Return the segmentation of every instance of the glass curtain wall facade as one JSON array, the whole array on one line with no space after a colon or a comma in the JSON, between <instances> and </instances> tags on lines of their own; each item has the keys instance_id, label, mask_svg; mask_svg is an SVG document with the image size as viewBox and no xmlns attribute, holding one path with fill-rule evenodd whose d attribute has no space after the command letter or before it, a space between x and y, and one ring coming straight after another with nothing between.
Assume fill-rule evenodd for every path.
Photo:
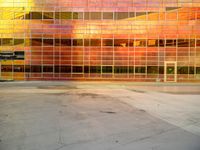
<instances>
[{"instance_id":1,"label":"glass curtain wall facade","mask_svg":"<svg viewBox=\"0 0 200 150\"><path fill-rule=\"evenodd\" d=\"M200 0L0 0L0 79L28 80L110 80L154 81L176 81L180 82L191 81L200 81Z\"/></svg>"}]
</instances>

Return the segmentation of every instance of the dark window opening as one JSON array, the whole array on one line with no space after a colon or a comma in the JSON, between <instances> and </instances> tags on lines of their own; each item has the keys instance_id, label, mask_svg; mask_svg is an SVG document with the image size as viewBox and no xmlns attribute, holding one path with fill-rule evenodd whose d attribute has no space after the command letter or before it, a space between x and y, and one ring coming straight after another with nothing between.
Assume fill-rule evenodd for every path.
<instances>
[{"instance_id":1,"label":"dark window opening","mask_svg":"<svg viewBox=\"0 0 200 150\"><path fill-rule=\"evenodd\" d=\"M61 39L61 46L71 46L71 39Z\"/></svg>"},{"instance_id":2,"label":"dark window opening","mask_svg":"<svg viewBox=\"0 0 200 150\"><path fill-rule=\"evenodd\" d=\"M190 42L190 47L195 47L195 39L191 39Z\"/></svg>"},{"instance_id":3,"label":"dark window opening","mask_svg":"<svg viewBox=\"0 0 200 150\"><path fill-rule=\"evenodd\" d=\"M129 73L134 73L135 71L134 70L134 66L130 66L129 69Z\"/></svg>"},{"instance_id":4,"label":"dark window opening","mask_svg":"<svg viewBox=\"0 0 200 150\"><path fill-rule=\"evenodd\" d=\"M135 73L145 73L146 71L146 67L135 67Z\"/></svg>"},{"instance_id":5,"label":"dark window opening","mask_svg":"<svg viewBox=\"0 0 200 150\"><path fill-rule=\"evenodd\" d=\"M196 74L200 74L200 67L196 67Z\"/></svg>"},{"instance_id":6,"label":"dark window opening","mask_svg":"<svg viewBox=\"0 0 200 150\"><path fill-rule=\"evenodd\" d=\"M178 66L177 69L177 74L188 74L189 72L188 71L188 67L182 66Z\"/></svg>"},{"instance_id":7,"label":"dark window opening","mask_svg":"<svg viewBox=\"0 0 200 150\"><path fill-rule=\"evenodd\" d=\"M84 66L84 73L89 73L90 71L90 70L89 66Z\"/></svg>"},{"instance_id":8,"label":"dark window opening","mask_svg":"<svg viewBox=\"0 0 200 150\"><path fill-rule=\"evenodd\" d=\"M194 67L189 67L189 74L194 74L195 72Z\"/></svg>"},{"instance_id":9,"label":"dark window opening","mask_svg":"<svg viewBox=\"0 0 200 150\"><path fill-rule=\"evenodd\" d=\"M53 66L43 66L43 70L44 74L46 72L53 72Z\"/></svg>"},{"instance_id":10,"label":"dark window opening","mask_svg":"<svg viewBox=\"0 0 200 150\"><path fill-rule=\"evenodd\" d=\"M14 72L24 72L24 66L20 65L15 65L14 68Z\"/></svg>"},{"instance_id":11,"label":"dark window opening","mask_svg":"<svg viewBox=\"0 0 200 150\"><path fill-rule=\"evenodd\" d=\"M147 73L150 74L158 74L159 73L159 69L158 66L148 66L147 69Z\"/></svg>"},{"instance_id":12,"label":"dark window opening","mask_svg":"<svg viewBox=\"0 0 200 150\"><path fill-rule=\"evenodd\" d=\"M73 73L83 73L83 67L81 66L73 66L72 69Z\"/></svg>"},{"instance_id":13,"label":"dark window opening","mask_svg":"<svg viewBox=\"0 0 200 150\"><path fill-rule=\"evenodd\" d=\"M31 73L31 67L28 65L26 65L25 68L25 72L29 73L30 71Z\"/></svg>"},{"instance_id":14,"label":"dark window opening","mask_svg":"<svg viewBox=\"0 0 200 150\"><path fill-rule=\"evenodd\" d=\"M53 46L54 44L53 40L54 41L55 40L51 39L43 39L43 46Z\"/></svg>"},{"instance_id":15,"label":"dark window opening","mask_svg":"<svg viewBox=\"0 0 200 150\"><path fill-rule=\"evenodd\" d=\"M101 73L101 67L99 66L90 66L90 73Z\"/></svg>"},{"instance_id":16,"label":"dark window opening","mask_svg":"<svg viewBox=\"0 0 200 150\"><path fill-rule=\"evenodd\" d=\"M112 73L113 71L113 67L111 66L103 66L102 69L102 73Z\"/></svg>"},{"instance_id":17,"label":"dark window opening","mask_svg":"<svg viewBox=\"0 0 200 150\"><path fill-rule=\"evenodd\" d=\"M88 39L84 39L84 46L90 46L90 40Z\"/></svg>"},{"instance_id":18,"label":"dark window opening","mask_svg":"<svg viewBox=\"0 0 200 150\"><path fill-rule=\"evenodd\" d=\"M28 14L25 14L25 19L29 20L30 19L31 19L30 13L26 13Z\"/></svg>"},{"instance_id":19,"label":"dark window opening","mask_svg":"<svg viewBox=\"0 0 200 150\"><path fill-rule=\"evenodd\" d=\"M160 39L159 42L159 47L164 47L165 45L165 40Z\"/></svg>"},{"instance_id":20,"label":"dark window opening","mask_svg":"<svg viewBox=\"0 0 200 150\"><path fill-rule=\"evenodd\" d=\"M71 73L71 66L61 66L60 68L60 72L63 73Z\"/></svg>"},{"instance_id":21,"label":"dark window opening","mask_svg":"<svg viewBox=\"0 0 200 150\"><path fill-rule=\"evenodd\" d=\"M159 74L164 74L164 66L159 66Z\"/></svg>"},{"instance_id":22,"label":"dark window opening","mask_svg":"<svg viewBox=\"0 0 200 150\"><path fill-rule=\"evenodd\" d=\"M15 51L14 54L14 59L17 60L24 60L25 58L25 52L23 51Z\"/></svg>"},{"instance_id":23,"label":"dark window opening","mask_svg":"<svg viewBox=\"0 0 200 150\"><path fill-rule=\"evenodd\" d=\"M200 47L200 39L197 39L196 42L196 46L199 47Z\"/></svg>"},{"instance_id":24,"label":"dark window opening","mask_svg":"<svg viewBox=\"0 0 200 150\"><path fill-rule=\"evenodd\" d=\"M11 65L2 65L1 68L1 72L12 72L13 70L13 66Z\"/></svg>"},{"instance_id":25,"label":"dark window opening","mask_svg":"<svg viewBox=\"0 0 200 150\"><path fill-rule=\"evenodd\" d=\"M42 70L41 66L31 66L31 72L36 73L41 73L42 71Z\"/></svg>"},{"instance_id":26,"label":"dark window opening","mask_svg":"<svg viewBox=\"0 0 200 150\"><path fill-rule=\"evenodd\" d=\"M55 39L55 46L61 46L61 39Z\"/></svg>"},{"instance_id":27,"label":"dark window opening","mask_svg":"<svg viewBox=\"0 0 200 150\"><path fill-rule=\"evenodd\" d=\"M128 73L128 67L124 66L115 66L114 69L114 73L120 73L118 74Z\"/></svg>"},{"instance_id":28,"label":"dark window opening","mask_svg":"<svg viewBox=\"0 0 200 150\"><path fill-rule=\"evenodd\" d=\"M34 46L42 46L42 39L32 39L31 41L31 45Z\"/></svg>"},{"instance_id":29,"label":"dark window opening","mask_svg":"<svg viewBox=\"0 0 200 150\"><path fill-rule=\"evenodd\" d=\"M83 39L74 39L73 42L73 46L83 46Z\"/></svg>"}]
</instances>

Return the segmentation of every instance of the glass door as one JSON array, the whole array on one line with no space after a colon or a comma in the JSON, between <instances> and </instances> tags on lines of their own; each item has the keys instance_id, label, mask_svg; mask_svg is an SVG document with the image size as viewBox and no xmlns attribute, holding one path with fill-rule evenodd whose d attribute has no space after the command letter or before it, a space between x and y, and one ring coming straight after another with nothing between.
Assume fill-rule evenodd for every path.
<instances>
[{"instance_id":1,"label":"glass door","mask_svg":"<svg viewBox=\"0 0 200 150\"><path fill-rule=\"evenodd\" d=\"M173 61L167 61L165 62L164 71L164 82L177 82L177 62Z\"/></svg>"}]
</instances>

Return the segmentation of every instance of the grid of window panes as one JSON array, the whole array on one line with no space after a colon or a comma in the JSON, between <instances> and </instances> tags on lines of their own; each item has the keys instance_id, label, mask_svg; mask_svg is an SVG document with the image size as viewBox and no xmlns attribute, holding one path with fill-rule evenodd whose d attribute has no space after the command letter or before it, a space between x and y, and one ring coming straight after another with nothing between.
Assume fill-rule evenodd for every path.
<instances>
[{"instance_id":1,"label":"grid of window panes","mask_svg":"<svg viewBox=\"0 0 200 150\"><path fill-rule=\"evenodd\" d=\"M143 81L164 81L164 62L171 61L177 62L177 75L178 81L195 81L200 80L200 2L197 0L97 0L51 0L31 1L17 2L13 1L0 4L0 64L1 68L0 77L3 79L30 80L50 80L85 79L111 79ZM12 52L21 56L8 60L6 52Z\"/></svg>"}]
</instances>

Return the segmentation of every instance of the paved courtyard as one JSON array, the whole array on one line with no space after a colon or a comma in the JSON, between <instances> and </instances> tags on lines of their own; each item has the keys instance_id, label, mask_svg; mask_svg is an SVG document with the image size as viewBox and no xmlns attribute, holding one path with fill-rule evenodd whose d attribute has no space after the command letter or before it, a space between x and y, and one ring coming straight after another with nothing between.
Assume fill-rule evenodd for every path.
<instances>
[{"instance_id":1,"label":"paved courtyard","mask_svg":"<svg viewBox=\"0 0 200 150\"><path fill-rule=\"evenodd\" d=\"M73 82L67 81L59 82L55 81L41 82L4 82L0 83L0 150L200 150L200 84L179 84L147 83L115 82Z\"/></svg>"}]
</instances>

